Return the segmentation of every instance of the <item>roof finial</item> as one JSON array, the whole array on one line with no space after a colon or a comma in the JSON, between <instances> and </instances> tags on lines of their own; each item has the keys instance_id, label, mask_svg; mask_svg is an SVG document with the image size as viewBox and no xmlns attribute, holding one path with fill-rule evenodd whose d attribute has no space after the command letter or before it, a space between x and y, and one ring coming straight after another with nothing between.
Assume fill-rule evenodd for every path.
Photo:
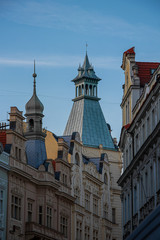
<instances>
[{"instance_id":1,"label":"roof finial","mask_svg":"<svg viewBox=\"0 0 160 240\"><path fill-rule=\"evenodd\" d=\"M86 53L87 55L87 51L88 45L86 41L86 43Z\"/></svg>"},{"instance_id":2,"label":"roof finial","mask_svg":"<svg viewBox=\"0 0 160 240\"><path fill-rule=\"evenodd\" d=\"M38 76L37 75L35 72L35 59L34 62L34 72L32 76L33 76L34 80L34 93L36 93L36 79L34 79Z\"/></svg>"}]
</instances>

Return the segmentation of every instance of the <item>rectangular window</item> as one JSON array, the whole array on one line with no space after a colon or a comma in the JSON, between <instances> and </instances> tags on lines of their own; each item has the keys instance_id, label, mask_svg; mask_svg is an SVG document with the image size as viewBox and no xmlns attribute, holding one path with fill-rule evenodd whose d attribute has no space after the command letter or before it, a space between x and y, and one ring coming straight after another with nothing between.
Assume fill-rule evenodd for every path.
<instances>
[{"instance_id":1,"label":"rectangular window","mask_svg":"<svg viewBox=\"0 0 160 240\"><path fill-rule=\"evenodd\" d=\"M13 218L20 221L21 219L21 198L20 198L16 196L12 195L11 208L11 218Z\"/></svg>"},{"instance_id":2,"label":"rectangular window","mask_svg":"<svg viewBox=\"0 0 160 240\"><path fill-rule=\"evenodd\" d=\"M152 111L152 132L155 127L155 117L154 108Z\"/></svg>"},{"instance_id":3,"label":"rectangular window","mask_svg":"<svg viewBox=\"0 0 160 240\"><path fill-rule=\"evenodd\" d=\"M104 218L107 219L108 217L108 207L107 202L104 206Z\"/></svg>"},{"instance_id":4,"label":"rectangular window","mask_svg":"<svg viewBox=\"0 0 160 240\"><path fill-rule=\"evenodd\" d=\"M87 226L85 226L85 240L90 240L90 228Z\"/></svg>"},{"instance_id":5,"label":"rectangular window","mask_svg":"<svg viewBox=\"0 0 160 240\"><path fill-rule=\"evenodd\" d=\"M116 209L114 208L112 208L112 222L115 223L116 221Z\"/></svg>"},{"instance_id":6,"label":"rectangular window","mask_svg":"<svg viewBox=\"0 0 160 240\"><path fill-rule=\"evenodd\" d=\"M89 193L85 193L85 208L86 210L90 210L90 194Z\"/></svg>"},{"instance_id":7,"label":"rectangular window","mask_svg":"<svg viewBox=\"0 0 160 240\"><path fill-rule=\"evenodd\" d=\"M135 141L136 148L136 152L138 152L139 148L139 137L137 133L136 138L136 143Z\"/></svg>"},{"instance_id":8,"label":"rectangular window","mask_svg":"<svg viewBox=\"0 0 160 240\"><path fill-rule=\"evenodd\" d=\"M32 203L30 202L28 202L28 222L32 222Z\"/></svg>"},{"instance_id":9,"label":"rectangular window","mask_svg":"<svg viewBox=\"0 0 160 240\"><path fill-rule=\"evenodd\" d=\"M18 149L19 148L15 147L15 156L17 160L18 158Z\"/></svg>"},{"instance_id":10,"label":"rectangular window","mask_svg":"<svg viewBox=\"0 0 160 240\"><path fill-rule=\"evenodd\" d=\"M76 231L76 240L81 240L82 238L82 222L78 221L77 220Z\"/></svg>"},{"instance_id":11,"label":"rectangular window","mask_svg":"<svg viewBox=\"0 0 160 240\"><path fill-rule=\"evenodd\" d=\"M47 208L47 227L51 228L52 226L52 208L48 207Z\"/></svg>"},{"instance_id":12,"label":"rectangular window","mask_svg":"<svg viewBox=\"0 0 160 240\"><path fill-rule=\"evenodd\" d=\"M93 213L98 215L98 199L97 198L93 198Z\"/></svg>"},{"instance_id":13,"label":"rectangular window","mask_svg":"<svg viewBox=\"0 0 160 240\"><path fill-rule=\"evenodd\" d=\"M128 214L128 220L130 220L130 195L128 193L128 212L127 210Z\"/></svg>"},{"instance_id":14,"label":"rectangular window","mask_svg":"<svg viewBox=\"0 0 160 240\"><path fill-rule=\"evenodd\" d=\"M19 149L19 160L21 160L21 149Z\"/></svg>"},{"instance_id":15,"label":"rectangular window","mask_svg":"<svg viewBox=\"0 0 160 240\"><path fill-rule=\"evenodd\" d=\"M128 167L128 150L126 150L126 167Z\"/></svg>"},{"instance_id":16,"label":"rectangular window","mask_svg":"<svg viewBox=\"0 0 160 240\"><path fill-rule=\"evenodd\" d=\"M4 208L3 203L4 205L4 191L2 190L0 190L0 214L3 214Z\"/></svg>"},{"instance_id":17,"label":"rectangular window","mask_svg":"<svg viewBox=\"0 0 160 240\"><path fill-rule=\"evenodd\" d=\"M64 233L64 237L67 237L68 235L68 219L66 218L67 217L61 216L60 221L60 230L63 235Z\"/></svg>"},{"instance_id":18,"label":"rectangular window","mask_svg":"<svg viewBox=\"0 0 160 240\"><path fill-rule=\"evenodd\" d=\"M39 224L42 225L43 221L43 207L41 206L39 206Z\"/></svg>"},{"instance_id":19,"label":"rectangular window","mask_svg":"<svg viewBox=\"0 0 160 240\"><path fill-rule=\"evenodd\" d=\"M75 202L78 204L80 204L80 192L78 187L77 186L74 190L74 197L76 198Z\"/></svg>"},{"instance_id":20,"label":"rectangular window","mask_svg":"<svg viewBox=\"0 0 160 240\"><path fill-rule=\"evenodd\" d=\"M154 187L153 182L153 169L151 165L150 170L150 196L154 195L153 194L153 185Z\"/></svg>"},{"instance_id":21,"label":"rectangular window","mask_svg":"<svg viewBox=\"0 0 160 240\"><path fill-rule=\"evenodd\" d=\"M146 133L145 128L145 124L143 124L142 129L142 145L144 142L146 137L145 134Z\"/></svg>"},{"instance_id":22,"label":"rectangular window","mask_svg":"<svg viewBox=\"0 0 160 240\"><path fill-rule=\"evenodd\" d=\"M124 223L128 222L127 221L127 200L125 196L125 198L124 211Z\"/></svg>"},{"instance_id":23,"label":"rectangular window","mask_svg":"<svg viewBox=\"0 0 160 240\"><path fill-rule=\"evenodd\" d=\"M65 174L63 174L63 180L62 178L63 184L67 185L67 175Z\"/></svg>"},{"instance_id":24,"label":"rectangular window","mask_svg":"<svg viewBox=\"0 0 160 240\"><path fill-rule=\"evenodd\" d=\"M148 173L146 171L145 176L145 189L146 197L148 197L148 185L149 187L148 182ZM152 185L152 187L153 187L153 186Z\"/></svg>"},{"instance_id":25,"label":"rectangular window","mask_svg":"<svg viewBox=\"0 0 160 240\"><path fill-rule=\"evenodd\" d=\"M143 205L144 197L144 191L143 180L143 176L141 176L141 192L140 190L141 198L141 205Z\"/></svg>"},{"instance_id":26,"label":"rectangular window","mask_svg":"<svg viewBox=\"0 0 160 240\"><path fill-rule=\"evenodd\" d=\"M135 185L134 190L134 214L136 214L137 210L137 187Z\"/></svg>"},{"instance_id":27,"label":"rectangular window","mask_svg":"<svg viewBox=\"0 0 160 240\"><path fill-rule=\"evenodd\" d=\"M93 233L93 240L98 240L98 230L95 230L94 228Z\"/></svg>"},{"instance_id":28,"label":"rectangular window","mask_svg":"<svg viewBox=\"0 0 160 240\"><path fill-rule=\"evenodd\" d=\"M150 118L148 116L147 121L147 138L149 136L150 132Z\"/></svg>"}]
</instances>

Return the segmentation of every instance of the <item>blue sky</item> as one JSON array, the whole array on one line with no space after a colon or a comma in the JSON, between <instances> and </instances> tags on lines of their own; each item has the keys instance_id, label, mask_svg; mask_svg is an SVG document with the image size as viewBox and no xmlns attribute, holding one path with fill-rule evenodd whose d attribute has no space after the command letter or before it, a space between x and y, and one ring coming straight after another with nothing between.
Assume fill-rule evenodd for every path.
<instances>
[{"instance_id":1,"label":"blue sky","mask_svg":"<svg viewBox=\"0 0 160 240\"><path fill-rule=\"evenodd\" d=\"M75 95L74 85L71 81L77 74L77 70L79 63L83 64L86 48L86 41L88 44L88 54L90 62L93 64L96 75L102 79L99 83L98 94L101 99L100 103L106 120L111 125L112 131L112 136L119 138L121 126L121 112L120 105L122 97L122 85L124 82L124 73L120 67L121 65L123 52L133 46L135 46L136 56L136 61L151 61L160 62L160 20L159 9L160 5L159 0L123 1L117 0L113 1L103 0L96 1L62 0L0 0L0 80L1 84L0 91L1 108L0 115L0 122L6 121L10 106L16 106L25 113L25 105L32 95L33 87L33 61L36 60L37 85L37 93L45 108L44 112L45 116L43 126L52 131L58 135L62 135L73 104L71 100Z\"/></svg>"}]
</instances>

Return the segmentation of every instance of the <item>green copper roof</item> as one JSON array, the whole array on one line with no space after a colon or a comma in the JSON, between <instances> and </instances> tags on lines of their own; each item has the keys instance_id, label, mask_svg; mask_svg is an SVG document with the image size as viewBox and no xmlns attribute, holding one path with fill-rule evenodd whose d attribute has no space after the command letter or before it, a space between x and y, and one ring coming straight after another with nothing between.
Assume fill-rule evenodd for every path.
<instances>
[{"instance_id":1,"label":"green copper roof","mask_svg":"<svg viewBox=\"0 0 160 240\"><path fill-rule=\"evenodd\" d=\"M97 77L93 68L89 62L88 56L86 52L86 54L82 68L80 65L78 69L78 75L71 81L76 82L78 80L83 79L81 78L89 79L93 79L97 81L98 81L102 80L98 77Z\"/></svg>"},{"instance_id":2,"label":"green copper roof","mask_svg":"<svg viewBox=\"0 0 160 240\"><path fill-rule=\"evenodd\" d=\"M99 147L100 144L102 144L104 148L109 149L116 150L110 132L109 126L106 122L102 111L99 102L100 99L97 96L97 86L100 79L96 76L93 68L89 62L87 52L85 58L83 65L78 70L78 76L73 80L71 80L75 83L76 91L76 97L77 98L73 99L74 103L67 123L64 133L65 136L72 135L73 132L77 132L80 134L80 138L84 145L92 147ZM96 93L94 93L93 89L96 89ZM79 90L77 95L77 89ZM83 93L82 91L83 88Z\"/></svg>"},{"instance_id":3,"label":"green copper roof","mask_svg":"<svg viewBox=\"0 0 160 240\"><path fill-rule=\"evenodd\" d=\"M108 126L106 122L102 111L100 105L98 101L84 98L82 99L74 102L64 133L64 135L70 135L74 132L79 132L81 140L82 140L83 144L89 146L94 147L99 147L100 144L104 145L103 146L103 148L116 150L109 130Z\"/></svg>"}]
</instances>

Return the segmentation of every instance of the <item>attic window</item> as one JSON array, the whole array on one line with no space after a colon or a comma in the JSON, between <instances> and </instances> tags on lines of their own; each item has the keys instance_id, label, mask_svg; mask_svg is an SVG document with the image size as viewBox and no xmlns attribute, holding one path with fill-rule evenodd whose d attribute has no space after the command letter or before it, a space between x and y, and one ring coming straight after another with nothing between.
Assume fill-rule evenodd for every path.
<instances>
[{"instance_id":1,"label":"attic window","mask_svg":"<svg viewBox=\"0 0 160 240\"><path fill-rule=\"evenodd\" d=\"M150 69L151 75L153 75L156 69Z\"/></svg>"}]
</instances>

